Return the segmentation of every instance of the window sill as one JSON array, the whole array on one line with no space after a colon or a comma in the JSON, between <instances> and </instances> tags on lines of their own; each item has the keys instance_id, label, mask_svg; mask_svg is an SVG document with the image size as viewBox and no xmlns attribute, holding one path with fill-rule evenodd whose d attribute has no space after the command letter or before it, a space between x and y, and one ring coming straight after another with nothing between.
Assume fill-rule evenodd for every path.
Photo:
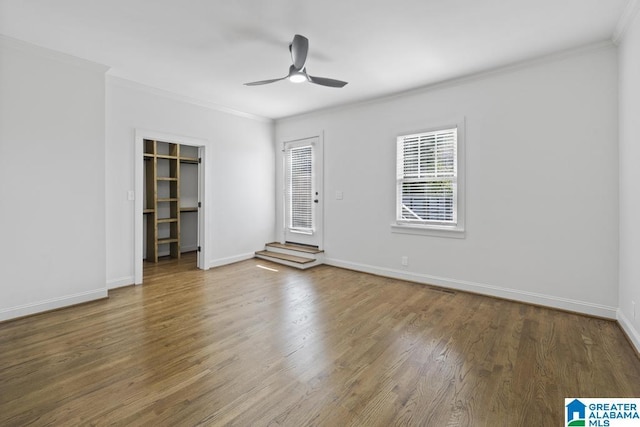
<instances>
[{"instance_id":1,"label":"window sill","mask_svg":"<svg viewBox=\"0 0 640 427\"><path fill-rule=\"evenodd\" d=\"M406 234L431 236L440 237L464 239L465 237L465 229L458 226L429 226L412 224L392 223L391 226L391 230L393 233Z\"/></svg>"}]
</instances>

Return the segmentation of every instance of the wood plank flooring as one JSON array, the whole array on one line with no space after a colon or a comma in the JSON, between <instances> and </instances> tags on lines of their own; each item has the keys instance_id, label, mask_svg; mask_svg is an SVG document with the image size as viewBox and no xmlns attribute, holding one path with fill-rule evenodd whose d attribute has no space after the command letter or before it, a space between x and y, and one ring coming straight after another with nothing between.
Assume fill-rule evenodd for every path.
<instances>
[{"instance_id":1,"label":"wood plank flooring","mask_svg":"<svg viewBox=\"0 0 640 427\"><path fill-rule=\"evenodd\" d=\"M202 272L196 269L192 254L180 259L145 266L145 285L112 290L108 299L0 324L0 426L48 425L124 425L191 426L195 425L282 426L488 426L563 425L564 397L640 397L640 361L614 322L459 292L445 292L425 286L324 266L302 271L255 259Z\"/></svg>"}]
</instances>

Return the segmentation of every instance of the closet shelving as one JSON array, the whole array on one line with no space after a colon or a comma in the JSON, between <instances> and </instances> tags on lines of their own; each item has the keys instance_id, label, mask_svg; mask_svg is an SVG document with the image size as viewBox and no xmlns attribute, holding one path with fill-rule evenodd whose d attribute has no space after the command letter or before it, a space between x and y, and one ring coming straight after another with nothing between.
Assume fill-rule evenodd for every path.
<instances>
[{"instance_id":1,"label":"closet shelving","mask_svg":"<svg viewBox=\"0 0 640 427\"><path fill-rule=\"evenodd\" d=\"M146 219L146 261L157 262L161 252L166 253L167 246L169 254L172 258L180 258L181 250L181 213L198 212L198 206L181 206L181 172L181 164L197 165L199 161L198 157L186 156L181 156L181 144L150 140L144 140L145 182L146 189L144 214Z\"/></svg>"}]
</instances>

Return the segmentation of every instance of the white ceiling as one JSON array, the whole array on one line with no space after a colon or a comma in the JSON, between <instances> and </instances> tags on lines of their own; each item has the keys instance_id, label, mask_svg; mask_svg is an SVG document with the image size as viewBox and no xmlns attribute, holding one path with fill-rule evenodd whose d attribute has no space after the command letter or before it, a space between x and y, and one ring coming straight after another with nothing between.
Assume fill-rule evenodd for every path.
<instances>
[{"instance_id":1,"label":"white ceiling","mask_svg":"<svg viewBox=\"0 0 640 427\"><path fill-rule=\"evenodd\" d=\"M85 0L0 0L0 34L111 66L109 74L240 111L270 118L279 118L323 108L378 97L427 85L558 51L611 39L628 0L394 0ZM322 87L307 83L297 84L285 80L270 85L247 87L242 83L285 76L290 64L288 45L296 32L310 39L310 51L307 67L309 74L349 81L343 89Z\"/></svg>"}]
</instances>

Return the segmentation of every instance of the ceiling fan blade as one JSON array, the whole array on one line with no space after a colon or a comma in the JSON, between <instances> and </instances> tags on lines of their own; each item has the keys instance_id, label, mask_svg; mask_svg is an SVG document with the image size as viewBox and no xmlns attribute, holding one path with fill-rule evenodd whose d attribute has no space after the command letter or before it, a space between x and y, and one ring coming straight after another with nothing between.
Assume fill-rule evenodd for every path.
<instances>
[{"instance_id":1,"label":"ceiling fan blade","mask_svg":"<svg viewBox=\"0 0 640 427\"><path fill-rule=\"evenodd\" d=\"M290 51L294 67L298 70L302 70L305 66L308 53L309 43L308 39L306 37L296 34L293 40L289 46Z\"/></svg>"},{"instance_id":2,"label":"ceiling fan blade","mask_svg":"<svg viewBox=\"0 0 640 427\"><path fill-rule=\"evenodd\" d=\"M254 86L268 84L276 82L288 78L288 76L285 76L285 77L267 80L259 81L254 82L244 83L244 85L249 86Z\"/></svg>"},{"instance_id":3,"label":"ceiling fan blade","mask_svg":"<svg viewBox=\"0 0 640 427\"><path fill-rule=\"evenodd\" d=\"M308 75L308 80L312 83L314 83L320 85L331 87L341 88L345 86L348 82L341 81L339 80L321 77L319 77Z\"/></svg>"}]
</instances>

